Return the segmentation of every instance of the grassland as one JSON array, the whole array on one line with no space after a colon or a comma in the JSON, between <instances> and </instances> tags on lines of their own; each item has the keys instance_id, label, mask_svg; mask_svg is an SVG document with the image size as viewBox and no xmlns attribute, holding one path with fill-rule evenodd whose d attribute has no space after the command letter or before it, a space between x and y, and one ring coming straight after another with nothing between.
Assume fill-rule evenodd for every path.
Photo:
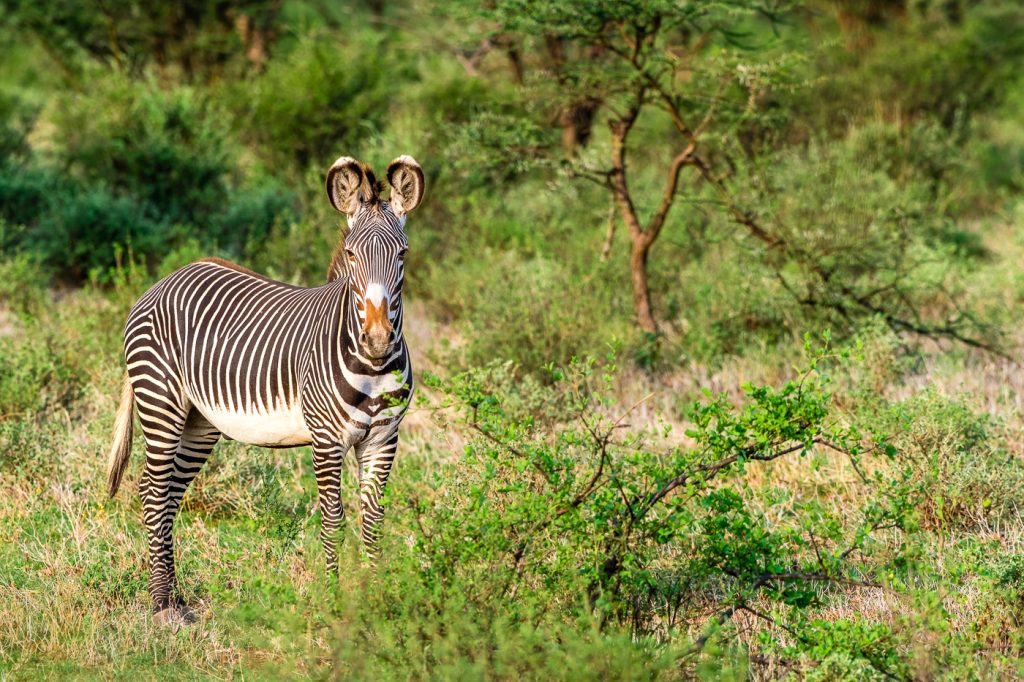
<instances>
[{"instance_id":1,"label":"grassland","mask_svg":"<svg viewBox=\"0 0 1024 682\"><path fill-rule=\"evenodd\" d=\"M1009 0L941 2L672 3L564 2L247 2L178 5L7 2L0 13L0 679L505 679L996 680L1024 678L1024 420L1021 416L1024 276L1024 9ZM426 170L426 200L409 219L405 327L418 383L387 492L380 567L368 570L357 545L354 466L348 462L344 487L349 520L338 579L325 577L309 450L272 451L223 441L188 493L176 529L180 588L200 619L190 627L156 627L151 618L138 486L141 438L118 497L104 496L105 460L123 367L121 330L130 305L158 278L199 257L221 256L295 285L318 285L344 227L323 196L323 170L341 153L381 166L407 152ZM644 226L669 206L645 264L634 258L628 204ZM688 143L678 119L703 123L673 185L673 160ZM638 315L636 274L645 273L652 319ZM634 103L640 111L624 139L622 123Z\"/></svg>"}]
</instances>

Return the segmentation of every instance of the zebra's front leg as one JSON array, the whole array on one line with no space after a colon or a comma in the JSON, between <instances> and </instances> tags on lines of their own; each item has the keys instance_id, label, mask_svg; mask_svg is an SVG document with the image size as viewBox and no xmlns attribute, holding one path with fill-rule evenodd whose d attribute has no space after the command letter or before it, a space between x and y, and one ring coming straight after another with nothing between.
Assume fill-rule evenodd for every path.
<instances>
[{"instance_id":1,"label":"zebra's front leg","mask_svg":"<svg viewBox=\"0 0 1024 682\"><path fill-rule=\"evenodd\" d=\"M381 442L375 442L372 438L357 447L359 469L361 538L371 564L376 564L379 557L379 549L378 545L380 526L384 516L384 509L381 500L391 469L397 447L398 438L397 429Z\"/></svg>"},{"instance_id":2,"label":"zebra's front leg","mask_svg":"<svg viewBox=\"0 0 1024 682\"><path fill-rule=\"evenodd\" d=\"M319 509L322 517L320 535L325 550L327 572L332 575L337 573L337 547L341 539L340 529L344 520L344 510L340 494L340 482L342 466L346 449L341 445L334 443L313 444L313 462L317 485Z\"/></svg>"}]
</instances>

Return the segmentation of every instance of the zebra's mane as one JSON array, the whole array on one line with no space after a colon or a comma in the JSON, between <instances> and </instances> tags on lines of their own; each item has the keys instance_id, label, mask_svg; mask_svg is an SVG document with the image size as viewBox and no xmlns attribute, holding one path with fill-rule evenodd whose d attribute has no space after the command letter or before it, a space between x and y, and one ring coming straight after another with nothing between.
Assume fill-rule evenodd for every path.
<instances>
[{"instance_id":1,"label":"zebra's mane","mask_svg":"<svg viewBox=\"0 0 1024 682\"><path fill-rule=\"evenodd\" d=\"M374 171L367 164L363 164L362 169L364 176L364 180L363 185L360 189L359 194L361 201L369 206L374 206L380 203L380 194L383 188L383 183L377 180Z\"/></svg>"},{"instance_id":2,"label":"zebra's mane","mask_svg":"<svg viewBox=\"0 0 1024 682\"><path fill-rule=\"evenodd\" d=\"M344 236L348 228L342 228L341 235L339 242L332 256L327 272L327 281L332 282L340 278L348 277L348 262L344 252Z\"/></svg>"}]
</instances>

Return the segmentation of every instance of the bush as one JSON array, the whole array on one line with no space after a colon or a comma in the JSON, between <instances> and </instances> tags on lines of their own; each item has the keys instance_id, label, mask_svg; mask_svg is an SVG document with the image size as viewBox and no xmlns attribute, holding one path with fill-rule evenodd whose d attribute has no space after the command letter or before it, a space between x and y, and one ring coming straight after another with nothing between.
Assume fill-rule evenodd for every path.
<instances>
[{"instance_id":1,"label":"bush","mask_svg":"<svg viewBox=\"0 0 1024 682\"><path fill-rule=\"evenodd\" d=\"M139 214L158 226L199 223L226 201L234 160L223 112L199 91L183 88L162 92L118 80L96 89L90 96L67 102L55 119L57 130L56 141L61 167L72 177L91 188L100 187L116 196L128 196L137 205Z\"/></svg>"},{"instance_id":2,"label":"bush","mask_svg":"<svg viewBox=\"0 0 1024 682\"><path fill-rule=\"evenodd\" d=\"M1019 80L1009 87L1006 98L999 108L987 115L977 117L975 138L969 148L972 166L978 170L971 175L972 193L980 199L988 199L990 203L1000 204L1007 195L1011 196L1024 188L1024 123L1024 80Z\"/></svg>"},{"instance_id":3,"label":"bush","mask_svg":"<svg viewBox=\"0 0 1024 682\"><path fill-rule=\"evenodd\" d=\"M676 275L667 298L670 318L679 340L669 346L678 358L716 365L727 357L755 352L765 347L790 348L808 322L808 315L786 290L772 279L768 271L747 254L731 249L724 253L713 252L691 262Z\"/></svg>"},{"instance_id":4,"label":"bush","mask_svg":"<svg viewBox=\"0 0 1024 682\"><path fill-rule=\"evenodd\" d=\"M77 282L87 279L91 273L104 271L116 262L117 246L127 245L142 258L152 257L166 248L171 241L168 232L144 216L133 198L119 197L101 189L93 190L83 187L73 189L71 194L60 201L54 201L50 209L30 232L22 247L33 252L45 254L45 264L64 282Z\"/></svg>"},{"instance_id":5,"label":"bush","mask_svg":"<svg viewBox=\"0 0 1024 682\"><path fill-rule=\"evenodd\" d=\"M557 261L538 256L531 259L523 259L510 254L489 254L484 258L465 263L455 272L435 269L430 276L435 291L445 291L433 304L445 315L463 321L469 333L465 346L461 348L463 361L471 365L479 365L496 358L514 361L524 372L538 372L551 362L563 363L588 353L598 353L617 334L629 334L628 326L620 328L609 320L602 295L607 291L597 277L594 287L581 287L572 273Z\"/></svg>"},{"instance_id":6,"label":"bush","mask_svg":"<svg viewBox=\"0 0 1024 682\"><path fill-rule=\"evenodd\" d=\"M952 226L944 207L946 193L941 162L933 161L938 170L929 173L920 157L939 158L954 151L932 142L933 132L912 133L908 139L895 130L880 129L857 130L839 144L819 142L762 157L755 166L737 176L734 186L741 206L749 207L756 220L778 241L774 246L753 245L765 265L765 274L777 283L779 293L801 306L805 326L812 323L845 335L867 319L879 316L893 329L993 343L990 329L963 310L959 287L966 267L958 255L971 256L981 252L977 239ZM905 150L901 151L885 140L905 139ZM903 154L918 156L909 167Z\"/></svg>"},{"instance_id":7,"label":"bush","mask_svg":"<svg viewBox=\"0 0 1024 682\"><path fill-rule=\"evenodd\" d=\"M992 564L992 571L996 585L1005 590L1010 598L1015 601L1017 606L1024 606L1024 554L1005 554L996 557Z\"/></svg>"},{"instance_id":8,"label":"bush","mask_svg":"<svg viewBox=\"0 0 1024 682\"><path fill-rule=\"evenodd\" d=\"M366 151L365 141L380 132L392 111L391 103L398 94L399 84L415 76L397 51L389 50L383 36L357 32L341 40L319 35L305 36L285 58L274 61L252 86L241 89L234 95L240 121L245 121L245 132L257 147L260 155L275 167L284 166L302 174L311 164L322 171L341 154L358 157Z\"/></svg>"},{"instance_id":9,"label":"bush","mask_svg":"<svg viewBox=\"0 0 1024 682\"><path fill-rule=\"evenodd\" d=\"M138 281L132 281L132 299L115 304L111 299L91 290L57 294L49 290L48 274L29 256L19 255L0 262L0 419L18 417L46 420L75 411L87 388L100 372L113 367L122 343L122 332L128 306L137 295Z\"/></svg>"},{"instance_id":10,"label":"bush","mask_svg":"<svg viewBox=\"0 0 1024 682\"><path fill-rule=\"evenodd\" d=\"M18 413L5 413L0 420L0 481L5 476L18 477L22 480L34 480L39 481L53 478L60 467L61 461L55 454L67 447L66 428L56 423L40 425L36 420L34 415L25 416ZM0 390L7 392L15 383L4 382ZM9 393L0 393L1 398L10 406Z\"/></svg>"},{"instance_id":11,"label":"bush","mask_svg":"<svg viewBox=\"0 0 1024 682\"><path fill-rule=\"evenodd\" d=\"M56 194L68 192L68 185L54 170L32 165L14 165L0 166L0 217L6 224L0 235L0 247L5 253L14 250L20 246L31 247L32 234L28 231L38 224L49 210ZM45 257L48 253L42 252L38 256Z\"/></svg>"},{"instance_id":12,"label":"bush","mask_svg":"<svg viewBox=\"0 0 1024 682\"><path fill-rule=\"evenodd\" d=\"M612 679L653 680L678 678L683 646L663 646L649 640L637 640L620 631L601 630L597 622L585 617L569 622L552 622L538 605L536 619L511 619L458 596L453 590L440 595L409 580L408 565L390 568L392 584L369 580L361 584L361 595L335 595L332 605L337 615L330 639L336 666L332 672L347 679L401 680L426 676L436 680L492 679L557 680L601 680ZM726 661L715 661L724 668Z\"/></svg>"},{"instance_id":13,"label":"bush","mask_svg":"<svg viewBox=\"0 0 1024 682\"><path fill-rule=\"evenodd\" d=\"M195 238L208 248L237 258L257 249L276 222L294 219L296 196L272 177L247 180L235 169L239 152L224 121L225 113L208 96L184 87L163 92L116 80L101 83L88 95L68 100L55 116L54 150L47 157L39 153L15 165L0 168L0 216L11 226L0 244L6 251L29 250L64 281L82 281L95 272L104 273L115 264L116 247L129 245L136 257L153 267L166 253Z\"/></svg>"},{"instance_id":14,"label":"bush","mask_svg":"<svg viewBox=\"0 0 1024 682\"><path fill-rule=\"evenodd\" d=\"M871 117L881 111L890 119L911 119L921 116L935 117L946 126L953 126L958 116L974 113L998 102L1004 91L1003 85L1015 79L1024 55L1024 13L1017 3L979 2L967 7L962 21L950 20L937 4L927 3L908 11L906 19L891 31L875 32L875 44L863 50L839 50L826 41L809 64L813 64L809 87L800 90L797 100L786 105L807 114L808 129L817 132L824 130L843 131L851 121Z\"/></svg>"},{"instance_id":15,"label":"bush","mask_svg":"<svg viewBox=\"0 0 1024 682\"><path fill-rule=\"evenodd\" d=\"M38 112L15 95L0 91L0 168L18 162L30 154L30 147L28 143L28 134L35 122Z\"/></svg>"},{"instance_id":16,"label":"bush","mask_svg":"<svg viewBox=\"0 0 1024 682\"><path fill-rule=\"evenodd\" d=\"M85 377L72 365L67 362L68 356L72 351L55 338L40 338L29 344L21 343L9 337L0 338L0 414L7 418L33 414L40 411L69 406L79 397L85 384Z\"/></svg>"},{"instance_id":17,"label":"bush","mask_svg":"<svg viewBox=\"0 0 1024 682\"><path fill-rule=\"evenodd\" d=\"M590 363L577 363L554 374L551 386L515 382L507 366L467 372L446 383L428 378L427 387L445 392L446 404L464 408L471 438L464 457L404 496L416 514L414 541L419 565L417 581L443 601L457 594L465 610L480 610L519 620L558 618L564 622L591 616L608 628L629 628L634 638L670 639L676 628L701 629L709 613L727 614L706 624L712 631L733 613L759 605L798 628L804 611L826 603L830 581L870 581L874 571L892 565L891 544L875 558L876 528L899 526L913 504L901 481L872 480L859 509L847 508L840 517L813 501L802 502L783 494L755 495L741 482L749 470L786 457L797 461L823 442L874 471L875 459L864 456L858 433L836 422L824 384L813 371L777 389L747 386L747 403L735 408L720 397L693 404L690 413L691 426L682 445L669 429L621 430L624 419L604 391L614 382L611 366L602 372ZM808 624L802 651L815 645ZM883 666L867 656L868 665Z\"/></svg>"},{"instance_id":18,"label":"bush","mask_svg":"<svg viewBox=\"0 0 1024 682\"><path fill-rule=\"evenodd\" d=\"M1020 511L1019 501L1024 490L1024 463L1001 444L1006 442L1005 436L998 436L1003 427L988 414L975 412L959 399L943 396L931 389L893 405L880 426L890 433L903 461L911 467L915 484L928 493L922 500L918 510L923 527L938 530L954 529L962 530L1017 517Z\"/></svg>"},{"instance_id":19,"label":"bush","mask_svg":"<svg viewBox=\"0 0 1024 682\"><path fill-rule=\"evenodd\" d=\"M327 223L318 223L307 219L293 222L278 222L269 231L266 241L257 249L251 251L250 262L254 268L275 278L298 285L317 286L325 282L328 266L339 239L338 229Z\"/></svg>"},{"instance_id":20,"label":"bush","mask_svg":"<svg viewBox=\"0 0 1024 682\"><path fill-rule=\"evenodd\" d=\"M35 258L26 254L19 254L0 261L0 314L7 313L22 315L38 312L50 298L46 289L49 282L48 274L42 269ZM0 337L10 333L14 330L7 328L0 332ZM7 321L6 325L0 321L0 327L10 325L13 321ZM3 225L0 223L0 241L3 234Z\"/></svg>"}]
</instances>

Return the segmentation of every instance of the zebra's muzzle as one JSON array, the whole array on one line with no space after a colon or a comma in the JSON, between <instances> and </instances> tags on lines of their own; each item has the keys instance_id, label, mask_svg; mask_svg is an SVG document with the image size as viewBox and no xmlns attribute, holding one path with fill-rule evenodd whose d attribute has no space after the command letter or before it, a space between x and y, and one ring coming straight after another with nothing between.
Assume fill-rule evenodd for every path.
<instances>
[{"instance_id":1,"label":"zebra's muzzle","mask_svg":"<svg viewBox=\"0 0 1024 682\"><path fill-rule=\"evenodd\" d=\"M380 360L390 355L394 348L394 344L395 340L393 331L387 331L382 334L375 330L369 333L365 331L361 332L359 336L359 342L365 356L370 359L375 360Z\"/></svg>"}]
</instances>

